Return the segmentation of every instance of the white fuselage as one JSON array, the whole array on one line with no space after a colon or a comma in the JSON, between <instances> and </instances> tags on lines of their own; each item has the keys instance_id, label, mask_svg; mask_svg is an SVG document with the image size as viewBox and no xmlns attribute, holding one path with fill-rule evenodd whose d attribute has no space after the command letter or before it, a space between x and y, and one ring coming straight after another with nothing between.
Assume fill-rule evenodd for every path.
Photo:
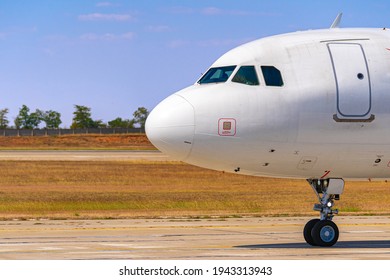
<instances>
[{"instance_id":1,"label":"white fuselage","mask_svg":"<svg viewBox=\"0 0 390 280\"><path fill-rule=\"evenodd\" d=\"M146 125L147 136L157 148L177 159L200 167L259 176L306 178L390 179L390 31L383 29L336 29L300 32L270 37L251 42L231 50L216 61L210 68L236 66L228 79L224 82L196 84L175 93L160 103L149 115ZM259 85L250 85L233 81L241 66L254 66L258 79ZM270 67L279 71L284 82L277 85L269 85L262 67Z\"/></svg>"}]
</instances>

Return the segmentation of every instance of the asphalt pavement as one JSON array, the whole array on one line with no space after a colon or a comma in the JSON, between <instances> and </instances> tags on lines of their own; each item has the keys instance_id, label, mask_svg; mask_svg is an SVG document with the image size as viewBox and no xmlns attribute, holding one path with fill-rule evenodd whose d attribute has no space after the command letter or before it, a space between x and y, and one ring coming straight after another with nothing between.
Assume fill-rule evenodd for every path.
<instances>
[{"instance_id":1,"label":"asphalt pavement","mask_svg":"<svg viewBox=\"0 0 390 280\"><path fill-rule=\"evenodd\" d=\"M340 229L340 240L334 247L328 248L313 247L306 244L302 235L302 230L309 217L256 218L252 217L220 219L139 219L117 220L53 220L7 221L0 222L0 259L14 260L65 259L123 259L156 260L168 259L199 260L210 259L214 260L237 259L271 259L275 260L286 259L311 260L322 259L390 259L390 217L355 217L339 216L335 220Z\"/></svg>"}]
</instances>

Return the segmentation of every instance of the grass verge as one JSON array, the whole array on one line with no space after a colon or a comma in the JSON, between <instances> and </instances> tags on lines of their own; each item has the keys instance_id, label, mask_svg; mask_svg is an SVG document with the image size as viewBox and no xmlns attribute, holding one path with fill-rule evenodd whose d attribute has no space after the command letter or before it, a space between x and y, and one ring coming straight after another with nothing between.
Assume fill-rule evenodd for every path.
<instances>
[{"instance_id":1,"label":"grass verge","mask_svg":"<svg viewBox=\"0 0 390 280\"><path fill-rule=\"evenodd\" d=\"M10 136L4 137L0 137L0 150L102 150L155 150L156 148L150 143L145 134L117 134L111 135L89 134L83 134L79 135L44 136L28 136L14 137Z\"/></svg>"},{"instance_id":2,"label":"grass verge","mask_svg":"<svg viewBox=\"0 0 390 280\"><path fill-rule=\"evenodd\" d=\"M1 178L0 183L0 219L58 218L62 219L160 217L242 216L246 215L259 216L283 216L316 215L312 208L316 198L309 185L303 180L294 180L254 177L223 173L174 162L100 162L43 161L34 162L28 161L0 161ZM337 205L342 214L365 215L381 215L390 214L390 184L383 182L347 182L345 192Z\"/></svg>"}]
</instances>

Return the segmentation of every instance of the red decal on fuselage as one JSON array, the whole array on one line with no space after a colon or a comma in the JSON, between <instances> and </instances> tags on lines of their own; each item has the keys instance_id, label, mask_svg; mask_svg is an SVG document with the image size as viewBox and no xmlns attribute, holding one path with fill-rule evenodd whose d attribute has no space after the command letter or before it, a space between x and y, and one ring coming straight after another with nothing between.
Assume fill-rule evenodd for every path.
<instances>
[{"instance_id":1,"label":"red decal on fuselage","mask_svg":"<svg viewBox=\"0 0 390 280\"><path fill-rule=\"evenodd\" d=\"M331 171L329 170L330 171L325 171L325 174L320 178L322 179L328 175Z\"/></svg>"}]
</instances>

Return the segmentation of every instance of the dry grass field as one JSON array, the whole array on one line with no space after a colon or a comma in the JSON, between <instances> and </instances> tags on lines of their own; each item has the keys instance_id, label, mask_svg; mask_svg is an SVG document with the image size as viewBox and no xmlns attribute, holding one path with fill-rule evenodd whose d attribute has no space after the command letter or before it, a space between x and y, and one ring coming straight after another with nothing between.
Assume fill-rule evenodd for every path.
<instances>
[{"instance_id":1,"label":"dry grass field","mask_svg":"<svg viewBox=\"0 0 390 280\"><path fill-rule=\"evenodd\" d=\"M318 215L312 210L313 204L317 202L315 194L304 180L271 179L230 174L203 169L177 162L119 161L0 161L0 219L26 219L37 218L64 219L146 217L182 217L266 216L283 216ZM0 150L38 150L97 149L140 150L155 149L144 135L139 134L127 135L77 135L34 137L0 137ZM336 205L341 211L341 215L390 215L390 183L382 182L347 182L345 193Z\"/></svg>"},{"instance_id":2,"label":"dry grass field","mask_svg":"<svg viewBox=\"0 0 390 280\"><path fill-rule=\"evenodd\" d=\"M39 150L68 150L93 149L91 150L102 149L129 150L154 150L155 148L148 140L145 134L121 134L111 135L89 134L80 134L78 135L46 136L31 136L13 137L9 136L5 137L0 137L0 150L32 150L30 149Z\"/></svg>"},{"instance_id":3,"label":"dry grass field","mask_svg":"<svg viewBox=\"0 0 390 280\"><path fill-rule=\"evenodd\" d=\"M37 162L27 161L0 161L1 178L0 183L0 219L62 218L114 218L137 217L206 217L215 216L219 217L230 216L283 216L318 215L311 209L316 200L315 194L304 180L271 179L230 174L203 169L176 162L87 162L72 162L50 161ZM390 214L390 183L380 182L347 182L345 193L336 205L341 210L341 214L372 215Z\"/></svg>"}]
</instances>

